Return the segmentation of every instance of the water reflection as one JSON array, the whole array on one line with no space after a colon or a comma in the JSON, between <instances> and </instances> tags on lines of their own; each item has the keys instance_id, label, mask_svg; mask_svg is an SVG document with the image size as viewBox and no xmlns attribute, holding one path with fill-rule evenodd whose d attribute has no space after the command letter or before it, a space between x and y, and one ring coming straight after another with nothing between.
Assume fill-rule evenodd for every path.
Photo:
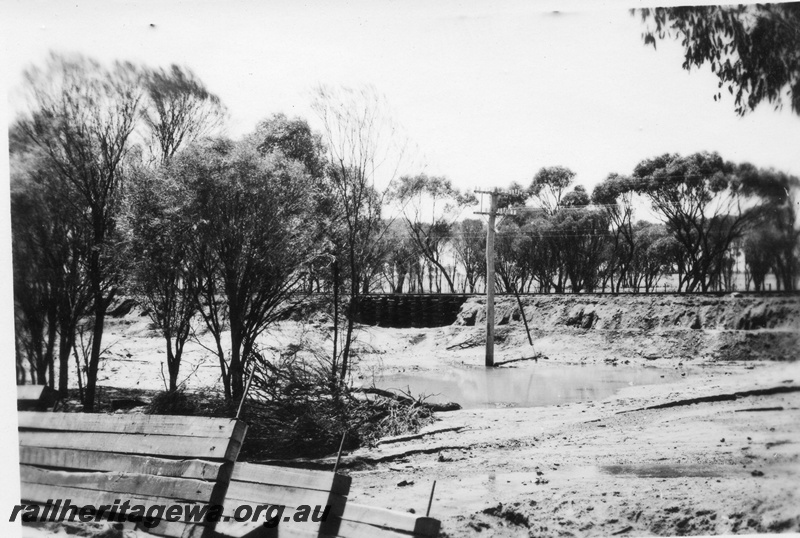
<instances>
[{"instance_id":1,"label":"water reflection","mask_svg":"<svg viewBox=\"0 0 800 538\"><path fill-rule=\"evenodd\" d=\"M495 368L453 367L444 372L389 375L375 378L375 386L379 388L407 391L416 396L422 394L431 395L428 401L437 402L456 401L464 408L509 407L533 407L602 399L610 396L623 387L661 383L680 379L681 373L673 370L639 367L617 367L605 365L558 365L539 364L518 368Z\"/></svg>"}]
</instances>

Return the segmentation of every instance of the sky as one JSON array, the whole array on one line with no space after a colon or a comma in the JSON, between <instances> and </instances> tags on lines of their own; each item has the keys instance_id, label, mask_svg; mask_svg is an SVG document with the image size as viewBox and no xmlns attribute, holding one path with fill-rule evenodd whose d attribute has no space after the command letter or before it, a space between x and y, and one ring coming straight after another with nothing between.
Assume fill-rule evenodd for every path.
<instances>
[{"instance_id":1,"label":"sky","mask_svg":"<svg viewBox=\"0 0 800 538\"><path fill-rule=\"evenodd\" d=\"M49 51L79 52L105 62L128 60L153 66L184 65L192 69L229 108L228 135L239 136L253 129L258 120L278 112L307 119L314 128L320 126L310 106L313 88L319 84L354 86L369 84L385 95L395 118L418 150L415 167L401 172L445 175L462 189L504 187L514 181L527 185L540 167L562 165L577 172L576 182L591 188L611 172L630 173L638 161L667 152L717 151L727 160L746 161L800 175L800 116L764 104L743 119L735 114L732 96L713 101L718 82L708 69L688 72L682 69L682 49L676 42L659 42L657 50L642 43L643 23L629 13L630 2L548 2L408 1L291 2L287 1L90 1L57 2L1 0L6 65L3 78L8 91L10 118L20 109L21 72L30 63L42 64Z\"/></svg>"}]
</instances>

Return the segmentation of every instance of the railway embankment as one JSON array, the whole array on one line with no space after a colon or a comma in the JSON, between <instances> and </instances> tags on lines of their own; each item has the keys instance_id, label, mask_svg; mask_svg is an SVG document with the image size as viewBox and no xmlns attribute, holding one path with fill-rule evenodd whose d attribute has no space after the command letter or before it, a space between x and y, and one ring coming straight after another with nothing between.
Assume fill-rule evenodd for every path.
<instances>
[{"instance_id":1,"label":"railway embankment","mask_svg":"<svg viewBox=\"0 0 800 538\"><path fill-rule=\"evenodd\" d=\"M587 360L600 357L604 360L661 359L728 361L733 360L792 360L800 357L800 294L751 294L695 295L655 294L651 295L551 295L521 296L522 311L515 297L504 296L496 300L495 317L499 346L516 346L527 339L522 316L523 311L534 342L534 349L548 356ZM463 304L454 325L479 336L485 324L486 301L484 297L472 297Z\"/></svg>"}]
</instances>

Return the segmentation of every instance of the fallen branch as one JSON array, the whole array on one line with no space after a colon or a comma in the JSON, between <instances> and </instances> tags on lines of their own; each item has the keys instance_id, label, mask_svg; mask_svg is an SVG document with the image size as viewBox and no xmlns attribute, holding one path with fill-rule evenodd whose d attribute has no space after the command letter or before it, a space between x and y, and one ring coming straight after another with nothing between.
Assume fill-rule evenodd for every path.
<instances>
[{"instance_id":1,"label":"fallen branch","mask_svg":"<svg viewBox=\"0 0 800 538\"><path fill-rule=\"evenodd\" d=\"M763 389L757 389L746 391L742 391L726 394L721 394L674 401L630 410L625 410L615 413L620 414L639 411L668 408L691 405L699 403L710 403L724 401L733 401L739 398L754 396L764 396L796 392L800 392L800 386L779 386Z\"/></svg>"},{"instance_id":2,"label":"fallen branch","mask_svg":"<svg viewBox=\"0 0 800 538\"><path fill-rule=\"evenodd\" d=\"M463 341L453 344L446 346L446 350L459 349L467 349L472 347L476 347L485 343L484 339L480 337L471 337Z\"/></svg>"},{"instance_id":3,"label":"fallen branch","mask_svg":"<svg viewBox=\"0 0 800 538\"><path fill-rule=\"evenodd\" d=\"M537 354L531 357L525 357L498 362L494 364L494 367L499 367L504 365L513 363L518 362L532 360L536 362L540 359L549 360L549 357L537 352Z\"/></svg>"},{"instance_id":4,"label":"fallen branch","mask_svg":"<svg viewBox=\"0 0 800 538\"><path fill-rule=\"evenodd\" d=\"M378 445L402 442L423 438L423 437L453 431L457 432L465 428L467 426L458 426L454 427L448 427L415 434L396 436L379 440L376 444Z\"/></svg>"},{"instance_id":5,"label":"fallen branch","mask_svg":"<svg viewBox=\"0 0 800 538\"><path fill-rule=\"evenodd\" d=\"M438 403L426 402L420 399L416 399L390 391L373 387L363 387L354 389L354 392L358 392L366 394L374 394L406 404L411 405L417 405L435 412L442 412L459 410L462 408L460 404L453 402Z\"/></svg>"},{"instance_id":6,"label":"fallen branch","mask_svg":"<svg viewBox=\"0 0 800 538\"><path fill-rule=\"evenodd\" d=\"M378 464L406 458L410 456L421 454L431 454L446 450L460 450L470 448L470 445L451 445L447 446L438 446L422 448L416 448L374 457L364 456L342 456L338 469L349 468L361 465L374 465ZM298 468L322 470L331 470L335 464L336 457L330 457L316 460L308 459L280 460L264 460L253 462L268 465L277 465Z\"/></svg>"}]
</instances>

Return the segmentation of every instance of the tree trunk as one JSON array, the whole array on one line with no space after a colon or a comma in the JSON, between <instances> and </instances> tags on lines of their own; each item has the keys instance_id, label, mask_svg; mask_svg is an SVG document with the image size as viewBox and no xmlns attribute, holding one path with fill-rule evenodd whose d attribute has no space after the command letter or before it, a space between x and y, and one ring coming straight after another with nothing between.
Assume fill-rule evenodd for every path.
<instances>
[{"instance_id":1,"label":"tree trunk","mask_svg":"<svg viewBox=\"0 0 800 538\"><path fill-rule=\"evenodd\" d=\"M100 358L105 315L106 311L106 302L97 290L94 301L94 318L92 342L92 346L88 370L86 374L86 392L84 404L84 412L90 413L94 412L95 402L97 376Z\"/></svg>"},{"instance_id":2,"label":"tree trunk","mask_svg":"<svg viewBox=\"0 0 800 538\"><path fill-rule=\"evenodd\" d=\"M59 341L59 375L58 392L63 397L67 396L68 386L68 376L69 360L71 352L72 343L74 336L74 331L67 331L62 328Z\"/></svg>"},{"instance_id":3,"label":"tree trunk","mask_svg":"<svg viewBox=\"0 0 800 538\"><path fill-rule=\"evenodd\" d=\"M232 401L236 402L240 400L243 394L243 380L242 345L243 343L242 330L239 323L231 319L231 358L229 368Z\"/></svg>"},{"instance_id":4,"label":"tree trunk","mask_svg":"<svg viewBox=\"0 0 800 538\"><path fill-rule=\"evenodd\" d=\"M333 331L333 350L332 361L331 376L335 381L337 368L338 354L339 315L339 272L338 259L334 258L332 266L333 280L334 308Z\"/></svg>"},{"instance_id":5,"label":"tree trunk","mask_svg":"<svg viewBox=\"0 0 800 538\"><path fill-rule=\"evenodd\" d=\"M175 392L177 389L177 380L179 367L179 363L177 361L172 349L171 339L169 336L165 336L166 340L167 363L169 378L169 383L168 392Z\"/></svg>"},{"instance_id":6,"label":"tree trunk","mask_svg":"<svg viewBox=\"0 0 800 538\"><path fill-rule=\"evenodd\" d=\"M394 293L403 293L403 289L405 281L405 272L399 272L398 270L398 278L397 285L395 288Z\"/></svg>"}]
</instances>

